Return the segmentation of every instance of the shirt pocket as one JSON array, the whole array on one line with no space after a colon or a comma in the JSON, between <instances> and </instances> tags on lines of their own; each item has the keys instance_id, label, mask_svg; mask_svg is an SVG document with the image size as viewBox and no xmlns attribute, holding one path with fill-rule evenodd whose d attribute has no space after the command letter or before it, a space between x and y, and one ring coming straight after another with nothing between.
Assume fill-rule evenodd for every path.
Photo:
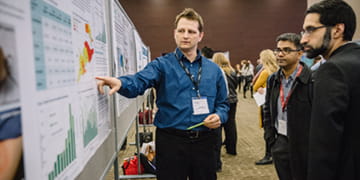
<instances>
[{"instance_id":1,"label":"shirt pocket","mask_svg":"<svg viewBox=\"0 0 360 180\"><path fill-rule=\"evenodd\" d=\"M218 88L216 82L216 80L210 79L203 79L204 83L201 85L200 90L200 94L201 96L205 96L207 99L209 110L211 112L215 111L214 110Z\"/></svg>"}]
</instances>

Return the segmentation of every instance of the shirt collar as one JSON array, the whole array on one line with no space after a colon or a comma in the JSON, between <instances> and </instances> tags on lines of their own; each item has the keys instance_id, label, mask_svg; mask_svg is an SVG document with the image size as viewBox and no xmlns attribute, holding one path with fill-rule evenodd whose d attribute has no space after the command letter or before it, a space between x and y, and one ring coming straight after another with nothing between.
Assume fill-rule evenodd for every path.
<instances>
[{"instance_id":1,"label":"shirt collar","mask_svg":"<svg viewBox=\"0 0 360 180\"><path fill-rule=\"evenodd\" d=\"M174 53L175 53L176 58L179 60L187 60L188 62L188 59L187 59L179 48L176 48ZM200 52L197 48L196 52L197 54L194 62L199 61L197 60L201 60L202 57Z\"/></svg>"},{"instance_id":2,"label":"shirt collar","mask_svg":"<svg viewBox=\"0 0 360 180\"><path fill-rule=\"evenodd\" d=\"M300 64L299 62L294 72L289 76L289 80L292 80L296 78L296 75L299 69L300 65ZM282 70L280 75L283 80L285 77L284 72L283 74Z\"/></svg>"}]
</instances>

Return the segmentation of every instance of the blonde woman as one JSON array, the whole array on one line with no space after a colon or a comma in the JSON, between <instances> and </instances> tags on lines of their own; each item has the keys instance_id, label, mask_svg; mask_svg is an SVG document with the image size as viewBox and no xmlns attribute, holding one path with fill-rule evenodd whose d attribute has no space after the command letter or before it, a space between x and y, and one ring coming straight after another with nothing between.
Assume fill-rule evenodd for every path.
<instances>
[{"instance_id":1,"label":"blonde woman","mask_svg":"<svg viewBox=\"0 0 360 180\"><path fill-rule=\"evenodd\" d=\"M266 87L266 83L268 76L275 72L279 69L279 67L277 63L276 58L272 50L268 49L261 51L259 57L260 55L260 61L263 65L263 67L261 71L259 76L253 85L253 88L254 92L258 92L261 94L263 94Z\"/></svg>"},{"instance_id":2,"label":"blonde woman","mask_svg":"<svg viewBox=\"0 0 360 180\"><path fill-rule=\"evenodd\" d=\"M256 81L254 82L253 87L254 92L257 92L261 94L264 94L264 90L266 87L266 83L269 76L270 75L277 71L278 71L279 67L277 63L276 57L273 52L272 50L268 49L261 51L259 57L260 55L260 61L263 65L263 68L258 72L259 74ZM256 165L263 165L272 163L271 151L270 150L269 144L270 143L266 142L265 156L260 160L255 162ZM260 114L259 119L260 123L260 127L263 127L262 107L259 108Z\"/></svg>"},{"instance_id":3,"label":"blonde woman","mask_svg":"<svg viewBox=\"0 0 360 180\"><path fill-rule=\"evenodd\" d=\"M228 101L230 105L230 109L228 113L228 118L227 122L223 124L225 134L225 138L224 143L227 154L234 155L238 154L237 153L236 149L237 139L237 135L235 118L237 101L238 101L237 97L237 93L236 91L238 84L238 79L236 73L236 72L228 60L223 53L215 53L212 58L215 63L223 70L226 76L229 94L228 95ZM217 156L218 154L217 170L221 170L220 151L221 144L222 140L221 135L221 127L219 130L219 139L217 147L218 152Z\"/></svg>"}]
</instances>

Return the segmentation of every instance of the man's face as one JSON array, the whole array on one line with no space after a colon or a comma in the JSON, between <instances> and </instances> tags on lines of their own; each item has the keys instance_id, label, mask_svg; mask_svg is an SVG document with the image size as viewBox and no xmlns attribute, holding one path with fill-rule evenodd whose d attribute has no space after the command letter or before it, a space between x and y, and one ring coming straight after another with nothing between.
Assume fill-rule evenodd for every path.
<instances>
[{"instance_id":1,"label":"man's face","mask_svg":"<svg viewBox=\"0 0 360 180\"><path fill-rule=\"evenodd\" d=\"M316 13L310 13L306 15L303 26L304 32L301 39L301 43L302 43L304 47L304 51L307 53L307 57L310 58L314 58L319 55L325 55L325 57L329 49L331 38L331 29L330 29L319 22L320 15Z\"/></svg>"},{"instance_id":2,"label":"man's face","mask_svg":"<svg viewBox=\"0 0 360 180\"><path fill-rule=\"evenodd\" d=\"M188 51L196 49L198 44L202 39L203 35L203 33L198 30L199 25L198 21L190 20L189 20L185 18L181 18L178 22L177 27L174 31L174 36L177 46L178 47L183 51Z\"/></svg>"},{"instance_id":3,"label":"man's face","mask_svg":"<svg viewBox=\"0 0 360 180\"><path fill-rule=\"evenodd\" d=\"M277 50L279 50L276 54L277 61L279 66L286 69L292 67L297 64L300 59L301 55L302 55L302 51L297 50L296 46L292 42L288 41L278 41L277 46Z\"/></svg>"}]
</instances>

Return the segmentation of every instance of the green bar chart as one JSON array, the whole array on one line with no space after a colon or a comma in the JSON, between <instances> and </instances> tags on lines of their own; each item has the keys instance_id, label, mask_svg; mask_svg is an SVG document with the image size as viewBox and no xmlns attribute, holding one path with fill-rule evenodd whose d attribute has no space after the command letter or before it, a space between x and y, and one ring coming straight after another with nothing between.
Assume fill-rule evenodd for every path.
<instances>
[{"instance_id":1,"label":"green bar chart","mask_svg":"<svg viewBox=\"0 0 360 180\"><path fill-rule=\"evenodd\" d=\"M67 136L65 140L65 149L59 154L57 156L56 162L54 163L53 170L48 174L48 178L49 180L53 180L73 161L76 157L75 137L74 126L74 117L71 110L71 105L69 105L69 118L70 128L67 132Z\"/></svg>"},{"instance_id":2,"label":"green bar chart","mask_svg":"<svg viewBox=\"0 0 360 180\"><path fill-rule=\"evenodd\" d=\"M97 135L98 134L97 119L97 115L94 107L91 107L88 114L84 115L87 117L83 117L84 119L84 127L83 139L84 147L88 145L90 141L94 139Z\"/></svg>"}]
</instances>

